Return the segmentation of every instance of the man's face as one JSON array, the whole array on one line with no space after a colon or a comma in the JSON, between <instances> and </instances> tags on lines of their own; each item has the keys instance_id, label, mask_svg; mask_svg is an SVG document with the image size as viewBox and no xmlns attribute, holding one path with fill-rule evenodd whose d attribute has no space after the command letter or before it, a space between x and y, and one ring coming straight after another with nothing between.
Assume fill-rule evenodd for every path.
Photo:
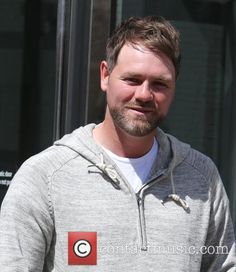
<instances>
[{"instance_id":1,"label":"man's face","mask_svg":"<svg viewBox=\"0 0 236 272\"><path fill-rule=\"evenodd\" d=\"M175 69L171 60L163 54L156 55L146 48L140 45L134 47L131 45L124 45L121 50L118 57L117 62L109 75L107 64L104 60L100 66L101 78L101 89L106 92L107 98L108 112L106 113L112 117L107 119L113 121L116 127L120 128L127 133L134 136L144 136L153 132L163 118L167 115L169 107L173 99L175 91Z\"/></svg>"}]
</instances>

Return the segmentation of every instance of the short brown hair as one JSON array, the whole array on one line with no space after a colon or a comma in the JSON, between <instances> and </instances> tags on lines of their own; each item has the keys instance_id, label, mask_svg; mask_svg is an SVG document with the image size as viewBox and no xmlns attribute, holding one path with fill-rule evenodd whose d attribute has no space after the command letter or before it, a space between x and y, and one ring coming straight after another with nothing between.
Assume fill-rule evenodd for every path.
<instances>
[{"instance_id":1,"label":"short brown hair","mask_svg":"<svg viewBox=\"0 0 236 272\"><path fill-rule=\"evenodd\" d=\"M106 50L106 55L108 67L110 73L116 64L119 53L121 49L125 43L137 44L141 44L143 45L156 54L162 52L173 62L177 76L179 72L180 62L180 52L179 37L179 33L173 26L169 21L160 16L148 16L143 18L135 17L131 17L122 22L114 31L111 36L108 40Z\"/></svg>"}]
</instances>

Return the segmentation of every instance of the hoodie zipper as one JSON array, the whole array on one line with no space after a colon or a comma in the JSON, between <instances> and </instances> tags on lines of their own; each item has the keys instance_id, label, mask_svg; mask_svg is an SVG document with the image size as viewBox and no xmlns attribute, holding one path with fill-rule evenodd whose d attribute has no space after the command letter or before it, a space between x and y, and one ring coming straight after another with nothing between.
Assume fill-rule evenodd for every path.
<instances>
[{"instance_id":1,"label":"hoodie zipper","mask_svg":"<svg viewBox=\"0 0 236 272\"><path fill-rule=\"evenodd\" d=\"M127 180L121 174L121 176L123 180L131 191L136 197L138 209L139 219L140 230L141 242L141 250L146 251L147 251L148 247L147 246L147 242L146 227L145 223L144 204L144 199L143 194L144 196L144 191L149 188L156 183L162 180L167 175L163 174L167 171L162 171L164 172L160 172L157 176L154 177L141 187L141 188L136 194L132 192L132 190ZM103 169L102 171L112 180L113 180L109 175L106 171L105 173ZM116 167L115 170L116 171L117 171Z\"/></svg>"},{"instance_id":2,"label":"hoodie zipper","mask_svg":"<svg viewBox=\"0 0 236 272\"><path fill-rule=\"evenodd\" d=\"M149 188L157 182L158 182L164 178L165 178L166 175L163 174L166 173L166 170L161 172L156 176L151 179L141 187L141 188L136 194L134 193L133 192L128 182L123 175L120 174L119 171L117 171L116 167L114 167L115 171L119 173L123 180L130 189L131 193L135 195L136 197L138 207L139 221L140 228L141 244L141 250L146 251L147 249L147 239L145 222L144 205L144 201L143 194L144 196L144 191ZM97 165L94 166L96 166L113 181L114 181L114 178L110 176L108 172L102 167Z\"/></svg>"},{"instance_id":3,"label":"hoodie zipper","mask_svg":"<svg viewBox=\"0 0 236 272\"><path fill-rule=\"evenodd\" d=\"M145 250L147 250L147 239L145 225L145 220L144 213L143 200L138 194L137 196L138 207L139 213L139 222L140 226L141 242L141 250L147 251Z\"/></svg>"},{"instance_id":4,"label":"hoodie zipper","mask_svg":"<svg viewBox=\"0 0 236 272\"><path fill-rule=\"evenodd\" d=\"M148 248L147 243L146 224L145 223L144 204L144 191L148 188L149 188L153 185L161 180L164 176L164 171L157 176L153 178L140 189L138 193L136 193L137 202L138 206L139 216L140 232L141 238L141 250L146 251L147 251Z\"/></svg>"}]
</instances>

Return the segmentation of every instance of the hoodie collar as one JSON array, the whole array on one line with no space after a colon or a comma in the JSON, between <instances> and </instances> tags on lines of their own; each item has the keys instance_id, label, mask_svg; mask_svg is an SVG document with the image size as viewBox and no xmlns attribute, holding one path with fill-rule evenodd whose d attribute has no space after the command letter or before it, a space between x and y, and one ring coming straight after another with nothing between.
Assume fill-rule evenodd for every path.
<instances>
[{"instance_id":1,"label":"hoodie collar","mask_svg":"<svg viewBox=\"0 0 236 272\"><path fill-rule=\"evenodd\" d=\"M172 200L180 204L187 212L188 206L185 200L181 199L179 195L175 192L175 186L173 176L173 172L176 166L178 166L185 158L190 150L190 146L186 144L181 142L174 137L165 133L159 128L157 128L156 137L159 145L159 149L157 159L152 168L150 178L157 176L165 172L165 177L169 176L171 181L172 192L163 200L162 199L162 204L169 200ZM65 146L76 152L93 164L88 166L90 167L95 166L107 174L118 188L119 186L119 180L116 178L117 174L112 165L111 165L106 161L104 160L105 154L101 147L97 144L93 138L92 132L96 125L97 124L89 124L75 130L70 134L66 135L60 140L56 141L54 144L57 146Z\"/></svg>"},{"instance_id":2,"label":"hoodie collar","mask_svg":"<svg viewBox=\"0 0 236 272\"><path fill-rule=\"evenodd\" d=\"M96 125L92 123L74 130L71 134L67 134L62 138L54 143L54 145L61 146L65 146L80 154L92 163L98 163L100 160L100 154L104 152L101 147L93 140L92 132ZM181 142L174 137L165 133L159 128L157 128L156 137L159 145L159 149L155 169L161 171L167 170L171 171L179 164L183 161L189 152L190 146L186 144Z\"/></svg>"}]
</instances>

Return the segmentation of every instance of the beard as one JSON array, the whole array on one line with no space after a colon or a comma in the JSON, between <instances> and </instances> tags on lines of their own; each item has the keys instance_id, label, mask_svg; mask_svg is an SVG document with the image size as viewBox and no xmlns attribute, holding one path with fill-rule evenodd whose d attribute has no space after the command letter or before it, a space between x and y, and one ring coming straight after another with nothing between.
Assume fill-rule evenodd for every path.
<instances>
[{"instance_id":1,"label":"beard","mask_svg":"<svg viewBox=\"0 0 236 272\"><path fill-rule=\"evenodd\" d=\"M130 135L140 137L145 136L153 132L158 126L164 118L164 116L159 113L159 112L153 104L147 103L130 103L132 102L125 104L122 108L114 107L112 108L108 106L110 113L114 123L120 128ZM146 115L129 116L128 112L130 107L136 107L134 106L138 107L137 106L141 108L149 108L156 109L150 113Z\"/></svg>"}]
</instances>

